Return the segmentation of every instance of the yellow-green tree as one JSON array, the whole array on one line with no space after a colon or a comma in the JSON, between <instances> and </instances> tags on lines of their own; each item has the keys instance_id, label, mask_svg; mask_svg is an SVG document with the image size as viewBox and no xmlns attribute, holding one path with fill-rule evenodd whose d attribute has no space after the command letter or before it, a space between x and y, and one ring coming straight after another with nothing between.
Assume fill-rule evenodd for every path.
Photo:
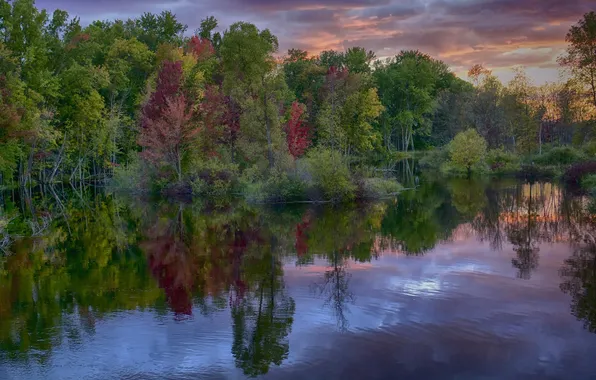
<instances>
[{"instance_id":1,"label":"yellow-green tree","mask_svg":"<svg viewBox=\"0 0 596 380\"><path fill-rule=\"evenodd\" d=\"M487 146L486 140L473 129L470 129L464 132L460 132L451 142L448 147L451 162L450 162L453 167L458 170L465 171L470 175L472 171L483 163L486 154Z\"/></svg>"}]
</instances>

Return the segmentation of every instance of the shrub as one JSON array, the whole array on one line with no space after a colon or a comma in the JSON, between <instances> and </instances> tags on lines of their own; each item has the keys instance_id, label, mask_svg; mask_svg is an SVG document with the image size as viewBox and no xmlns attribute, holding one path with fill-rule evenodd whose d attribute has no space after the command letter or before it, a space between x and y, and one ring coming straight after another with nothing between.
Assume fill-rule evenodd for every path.
<instances>
[{"instance_id":1,"label":"shrub","mask_svg":"<svg viewBox=\"0 0 596 380\"><path fill-rule=\"evenodd\" d=\"M581 185L583 189L588 191L593 194L596 195L596 174L591 174L584 176L581 180Z\"/></svg>"},{"instance_id":2,"label":"shrub","mask_svg":"<svg viewBox=\"0 0 596 380\"><path fill-rule=\"evenodd\" d=\"M273 171L265 183L264 189L267 199L271 201L294 201L304 199L305 190L306 186L305 183L295 176L281 171Z\"/></svg>"},{"instance_id":3,"label":"shrub","mask_svg":"<svg viewBox=\"0 0 596 380\"><path fill-rule=\"evenodd\" d=\"M259 178L255 180L249 180L245 179L243 182L244 186L244 192L246 200L250 202L288 202L306 199L306 184L296 176L278 169L273 169L267 179Z\"/></svg>"},{"instance_id":4,"label":"shrub","mask_svg":"<svg viewBox=\"0 0 596 380\"><path fill-rule=\"evenodd\" d=\"M565 173L563 177L564 181L569 185L577 185L581 184L581 180L586 176L592 174L596 174L596 161L585 162L576 164L570 167Z\"/></svg>"},{"instance_id":5,"label":"shrub","mask_svg":"<svg viewBox=\"0 0 596 380\"><path fill-rule=\"evenodd\" d=\"M501 147L501 149L494 149L487 152L486 158L486 162L491 172L500 174L509 173L513 173L519 171L521 167L520 160L518 156L512 153L504 151Z\"/></svg>"},{"instance_id":6,"label":"shrub","mask_svg":"<svg viewBox=\"0 0 596 380\"><path fill-rule=\"evenodd\" d=\"M445 148L436 148L436 149L428 151L423 156L419 161L419 165L423 168L428 168L439 169L443 165L450 160L449 151Z\"/></svg>"},{"instance_id":7,"label":"shrub","mask_svg":"<svg viewBox=\"0 0 596 380\"><path fill-rule=\"evenodd\" d=\"M365 178L359 182L359 193L361 198L368 199L375 199L387 197L394 195L403 189L400 183L394 180L379 178Z\"/></svg>"},{"instance_id":8,"label":"shrub","mask_svg":"<svg viewBox=\"0 0 596 380\"><path fill-rule=\"evenodd\" d=\"M583 146L582 149L583 152L588 159L596 159L596 141L591 141Z\"/></svg>"},{"instance_id":9,"label":"shrub","mask_svg":"<svg viewBox=\"0 0 596 380\"><path fill-rule=\"evenodd\" d=\"M563 147L557 147L553 148L547 152L534 158L534 162L541 165L569 165L580 162L585 160L586 158L583 152L579 150L572 147L565 146Z\"/></svg>"},{"instance_id":10,"label":"shrub","mask_svg":"<svg viewBox=\"0 0 596 380\"><path fill-rule=\"evenodd\" d=\"M225 197L231 194L238 171L238 167L232 164L228 164L216 159L211 159L203 161L194 161L192 168L192 180L190 181L193 195L197 195L212 198L216 198Z\"/></svg>"},{"instance_id":11,"label":"shrub","mask_svg":"<svg viewBox=\"0 0 596 380\"><path fill-rule=\"evenodd\" d=\"M134 190L139 190L144 189L147 184L146 169L137 156L133 156L132 160L128 165L115 167L114 170L113 176L110 182L111 187L119 189Z\"/></svg>"},{"instance_id":12,"label":"shrub","mask_svg":"<svg viewBox=\"0 0 596 380\"><path fill-rule=\"evenodd\" d=\"M591 214L596 215L596 198L592 197L589 202L587 208L588 212Z\"/></svg>"},{"instance_id":13,"label":"shrub","mask_svg":"<svg viewBox=\"0 0 596 380\"><path fill-rule=\"evenodd\" d=\"M356 187L352 182L348 166L343 156L338 152L323 147L319 147L311 150L307 155L305 162L306 176L312 185L321 191L326 200L337 201L354 199Z\"/></svg>"}]
</instances>

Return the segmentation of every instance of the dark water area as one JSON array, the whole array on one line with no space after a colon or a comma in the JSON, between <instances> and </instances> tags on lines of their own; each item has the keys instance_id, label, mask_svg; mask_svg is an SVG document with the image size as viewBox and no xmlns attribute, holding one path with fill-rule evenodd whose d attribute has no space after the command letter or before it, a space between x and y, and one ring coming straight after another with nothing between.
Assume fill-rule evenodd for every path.
<instances>
[{"instance_id":1,"label":"dark water area","mask_svg":"<svg viewBox=\"0 0 596 380\"><path fill-rule=\"evenodd\" d=\"M364 205L268 208L240 204L216 208L199 203L145 202L121 195L82 194L45 191L29 196L4 194L0 228L0 379L240 379L257 376L267 379L596 379L596 333L596 216L588 214L587 199L572 195L553 183L527 184L513 180L487 182L455 180L446 182L428 182L389 201Z\"/></svg>"}]
</instances>

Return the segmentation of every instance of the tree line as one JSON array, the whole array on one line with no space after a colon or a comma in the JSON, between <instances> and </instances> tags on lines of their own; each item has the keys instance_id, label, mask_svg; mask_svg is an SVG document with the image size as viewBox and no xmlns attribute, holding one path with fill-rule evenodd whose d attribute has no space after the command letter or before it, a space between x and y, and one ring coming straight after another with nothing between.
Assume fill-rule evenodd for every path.
<instances>
[{"instance_id":1,"label":"tree line","mask_svg":"<svg viewBox=\"0 0 596 380\"><path fill-rule=\"evenodd\" d=\"M596 56L591 49L596 13L588 13L568 34L569 49L560 62L572 74L566 82L534 86L521 68L506 86L480 64L470 69L468 82L457 77L445 63L419 51L405 51L383 61L361 46L341 51L324 51L314 57L303 50L291 49L280 59L277 39L270 31L245 22L236 22L220 34L216 18L206 17L192 34L169 10L158 14L146 13L135 19L92 22L86 26L60 9L51 14L36 8L33 0L0 0L0 169L3 185L28 185L53 182L98 183L115 176L121 186L162 188L174 186L199 194L222 195L240 182L245 192L255 194L282 194L280 198L290 198L312 183L322 198L354 197L393 192L397 188L374 178L373 168L396 162L409 152L445 146L459 133L473 128L486 142L488 148L526 155L539 154L555 145L577 145L596 155L593 139L596 102Z\"/></svg>"}]
</instances>

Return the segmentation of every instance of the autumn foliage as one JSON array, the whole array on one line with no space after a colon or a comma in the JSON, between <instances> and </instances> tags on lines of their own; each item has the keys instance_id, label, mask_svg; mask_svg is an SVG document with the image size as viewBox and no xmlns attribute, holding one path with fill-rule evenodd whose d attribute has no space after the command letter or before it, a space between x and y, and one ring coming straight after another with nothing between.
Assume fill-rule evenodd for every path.
<instances>
[{"instance_id":1,"label":"autumn foliage","mask_svg":"<svg viewBox=\"0 0 596 380\"><path fill-rule=\"evenodd\" d=\"M183 75L182 64L180 61L176 62L164 61L158 75L156 88L143 108L142 113L142 126L146 127L147 122L158 119L161 117L163 110L166 106L168 99L172 98L179 94Z\"/></svg>"},{"instance_id":2,"label":"autumn foliage","mask_svg":"<svg viewBox=\"0 0 596 380\"><path fill-rule=\"evenodd\" d=\"M287 123L286 132L288 148L290 153L295 159L303 155L305 150L311 145L310 130L303 120L303 116L305 112L305 106L302 104L295 101L292 104L289 119Z\"/></svg>"},{"instance_id":3,"label":"autumn foliage","mask_svg":"<svg viewBox=\"0 0 596 380\"><path fill-rule=\"evenodd\" d=\"M143 157L156 164L162 163L166 163L174 167L179 179L181 179L181 163L184 152L187 150L194 137L200 130L195 124L191 122L192 112L188 106L184 94L180 96L166 99L166 103L161 115L154 119L146 119L145 127L142 132L139 138L139 143L144 149L142 153Z\"/></svg>"},{"instance_id":4,"label":"autumn foliage","mask_svg":"<svg viewBox=\"0 0 596 380\"><path fill-rule=\"evenodd\" d=\"M187 47L188 51L192 52L193 55L200 61L206 60L215 54L215 51L211 42L209 39L204 38L196 36L193 36L189 41Z\"/></svg>"}]
</instances>

